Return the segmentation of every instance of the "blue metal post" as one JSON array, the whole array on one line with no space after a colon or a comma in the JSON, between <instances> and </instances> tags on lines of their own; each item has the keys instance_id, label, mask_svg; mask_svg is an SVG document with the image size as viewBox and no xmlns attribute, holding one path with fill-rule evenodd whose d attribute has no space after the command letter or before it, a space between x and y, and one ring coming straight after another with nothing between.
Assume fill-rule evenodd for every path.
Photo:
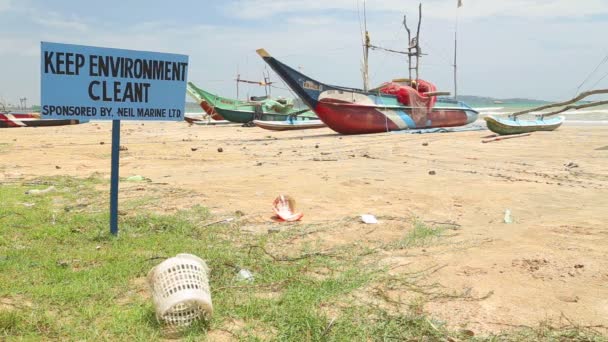
<instances>
[{"instance_id":1,"label":"blue metal post","mask_svg":"<svg viewBox=\"0 0 608 342\"><path fill-rule=\"evenodd\" d=\"M116 235L118 234L118 196L119 174L120 137L120 120L113 120L112 129L112 144L111 167L110 211L110 230L111 234Z\"/></svg>"}]
</instances>

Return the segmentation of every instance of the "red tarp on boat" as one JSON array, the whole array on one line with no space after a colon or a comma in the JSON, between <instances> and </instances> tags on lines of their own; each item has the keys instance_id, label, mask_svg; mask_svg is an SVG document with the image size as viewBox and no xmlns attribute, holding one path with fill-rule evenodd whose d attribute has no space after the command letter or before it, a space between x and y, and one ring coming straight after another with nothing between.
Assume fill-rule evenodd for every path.
<instances>
[{"instance_id":1,"label":"red tarp on boat","mask_svg":"<svg viewBox=\"0 0 608 342\"><path fill-rule=\"evenodd\" d=\"M428 96L424 94L430 92L435 92L437 88L435 85L425 80L419 79L418 82L418 90L417 90L410 86L398 83L392 82L387 83L380 88L380 92L396 96L399 102L406 106L417 107L423 107L428 109L432 109L436 102L436 96Z\"/></svg>"},{"instance_id":2,"label":"red tarp on boat","mask_svg":"<svg viewBox=\"0 0 608 342\"><path fill-rule=\"evenodd\" d=\"M423 127L429 124L429 115L436 102L437 98L434 96L427 96L426 93L436 91L436 86L430 82L419 79L417 82L418 84L418 90L408 85L402 83L388 82L380 87L380 92L382 93L396 96L398 101L405 106L411 107L408 113L413 120L417 127Z\"/></svg>"}]
</instances>

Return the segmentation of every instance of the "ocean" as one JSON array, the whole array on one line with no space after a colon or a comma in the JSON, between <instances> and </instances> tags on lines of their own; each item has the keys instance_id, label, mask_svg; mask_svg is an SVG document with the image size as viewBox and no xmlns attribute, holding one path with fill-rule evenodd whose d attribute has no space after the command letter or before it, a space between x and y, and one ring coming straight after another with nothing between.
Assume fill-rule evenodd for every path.
<instances>
[{"instance_id":1,"label":"ocean","mask_svg":"<svg viewBox=\"0 0 608 342\"><path fill-rule=\"evenodd\" d=\"M487 115L506 116L513 113L541 106L537 103L529 104L518 102L520 103L513 103L503 102L503 103L492 105L484 104L466 103L479 112L482 117ZM577 110L571 110L557 115L566 117L566 121L574 121L601 122L605 121L608 122L608 105L588 108ZM520 118L533 118L535 114L547 113L560 108L553 108L551 109L532 113L521 116Z\"/></svg>"}]
</instances>

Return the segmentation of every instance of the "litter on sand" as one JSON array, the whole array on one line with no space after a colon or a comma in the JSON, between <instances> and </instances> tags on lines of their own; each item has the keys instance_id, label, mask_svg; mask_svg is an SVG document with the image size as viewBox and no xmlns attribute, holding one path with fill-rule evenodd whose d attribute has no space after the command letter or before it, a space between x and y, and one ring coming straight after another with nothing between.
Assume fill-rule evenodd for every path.
<instances>
[{"instance_id":1,"label":"litter on sand","mask_svg":"<svg viewBox=\"0 0 608 342\"><path fill-rule=\"evenodd\" d=\"M151 269L147 276L147 280L151 290L157 319L171 329L177 330L189 327L193 322L201 320L207 320L211 317L213 310L208 276L209 270L204 260L190 254L178 254L177 256L167 259L155 267Z\"/></svg>"},{"instance_id":2,"label":"litter on sand","mask_svg":"<svg viewBox=\"0 0 608 342\"><path fill-rule=\"evenodd\" d=\"M363 214L365 215L361 215L361 218L364 223L369 224L377 224L378 222L377 218L373 215L367 214Z\"/></svg>"},{"instance_id":3,"label":"litter on sand","mask_svg":"<svg viewBox=\"0 0 608 342\"><path fill-rule=\"evenodd\" d=\"M254 281L254 277L252 273L249 270L241 268L237 268L238 270L237 275L237 279L240 281L251 283Z\"/></svg>"},{"instance_id":4,"label":"litter on sand","mask_svg":"<svg viewBox=\"0 0 608 342\"><path fill-rule=\"evenodd\" d=\"M57 189L53 186L51 186L47 188L42 190L36 189L29 190L25 192L25 194L32 195L40 195L55 191Z\"/></svg>"},{"instance_id":5,"label":"litter on sand","mask_svg":"<svg viewBox=\"0 0 608 342\"><path fill-rule=\"evenodd\" d=\"M280 195L274 200L273 205L273 212L277 215L279 219L289 222L298 221L303 217L303 213L296 213L295 206L295 199L287 195Z\"/></svg>"},{"instance_id":6,"label":"litter on sand","mask_svg":"<svg viewBox=\"0 0 608 342\"><path fill-rule=\"evenodd\" d=\"M503 222L507 224L509 224L513 222L512 218L511 211L510 209L506 209L504 215Z\"/></svg>"}]
</instances>

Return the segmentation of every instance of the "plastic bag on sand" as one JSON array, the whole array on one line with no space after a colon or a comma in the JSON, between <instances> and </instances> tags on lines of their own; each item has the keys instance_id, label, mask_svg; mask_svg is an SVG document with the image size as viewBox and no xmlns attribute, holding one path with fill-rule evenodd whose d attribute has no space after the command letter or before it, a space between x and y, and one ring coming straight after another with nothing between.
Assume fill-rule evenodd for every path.
<instances>
[{"instance_id":1,"label":"plastic bag on sand","mask_svg":"<svg viewBox=\"0 0 608 342\"><path fill-rule=\"evenodd\" d=\"M273 205L273 209L276 215L282 220L290 222L299 220L303 217L303 213L295 213L295 200L287 195L280 195L274 200Z\"/></svg>"},{"instance_id":2,"label":"plastic bag on sand","mask_svg":"<svg viewBox=\"0 0 608 342\"><path fill-rule=\"evenodd\" d=\"M361 218L364 223L369 224L377 224L378 222L377 218L375 216L368 214L363 214L365 215L361 215Z\"/></svg>"}]
</instances>

